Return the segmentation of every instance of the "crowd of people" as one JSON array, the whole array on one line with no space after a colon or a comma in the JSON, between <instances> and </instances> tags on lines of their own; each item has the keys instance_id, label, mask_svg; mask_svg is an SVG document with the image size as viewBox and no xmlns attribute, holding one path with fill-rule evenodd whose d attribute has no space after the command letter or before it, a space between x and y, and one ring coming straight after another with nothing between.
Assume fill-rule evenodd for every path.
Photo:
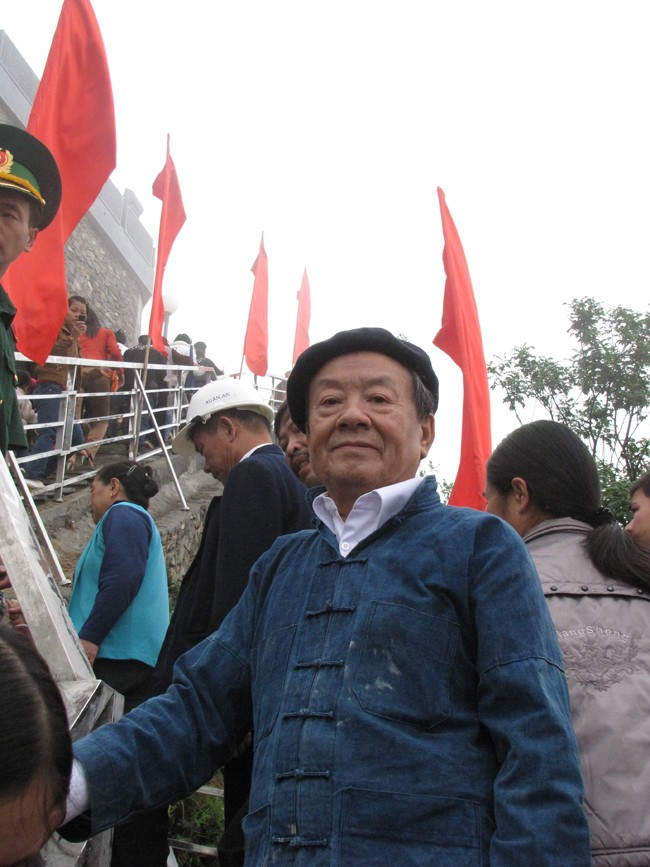
<instances>
[{"instance_id":1,"label":"crowd of people","mask_svg":"<svg viewBox=\"0 0 650 867\"><path fill-rule=\"evenodd\" d=\"M125 696L125 716L82 737L72 746L55 683L27 636L0 626L0 866L33 858L55 828L67 840L81 840L115 826L112 865L166 865L169 806L224 769L226 829L219 843L220 865L455 865L643 866L650 862L650 824L644 809L650 789L650 690L650 471L630 484L631 522L621 528L603 502L595 459L568 426L545 420L518 427L496 447L487 465L486 512L444 505L433 477L418 470L434 440L439 383L426 351L377 327L339 332L304 351L287 377L285 401L267 402L257 390L235 379L212 379L221 373L196 343L193 348L209 381L196 380L183 427L171 443L175 453L203 456L204 470L223 486L209 505L195 558L183 579L170 620L163 548L147 505L158 488L149 468L131 460L100 468L91 484L90 509L96 527L76 567L69 614L94 673ZM95 337L86 300L74 295L64 327L69 350L112 362L100 375L118 377L127 352L88 345ZM24 188L9 181L8 212L23 222L14 249L32 243L39 210L25 204ZM3 443L24 449L10 392L6 390ZM66 388L46 369L34 409ZM169 357L194 357L189 336L179 335ZM4 357L11 359L11 341L5 334ZM7 195L0 172L0 204ZM9 622L22 620L15 604Z\"/></svg>"},{"instance_id":2,"label":"crowd of people","mask_svg":"<svg viewBox=\"0 0 650 867\"><path fill-rule=\"evenodd\" d=\"M62 363L47 362L40 367L25 361L15 372L23 380L17 392L20 397L19 408L24 425L49 425L35 428L31 442L16 452L20 456L34 456L47 452L49 456L25 463L24 476L33 493L43 489L48 478L53 478L56 466L56 447L60 416L60 396L71 386L77 389L76 415L67 470L92 468L102 440L106 435L128 433L128 420L124 424L118 419L128 419L135 382L133 368L121 368L121 362L147 363L146 388L159 425L164 426L166 442L170 439L171 412L168 408L169 395L179 382L172 365L194 366L195 370L183 372L185 386L189 391L224 374L205 354L206 344L200 341L193 346L186 334L169 345L165 356L151 345L148 335L140 335L136 346L126 347L116 339L123 334L100 325L97 313L83 296L71 295L68 313L51 352L52 356L83 358L107 361L107 367L93 366L74 368ZM140 450L155 448L151 416L146 411L142 415L139 442ZM109 431L110 415L116 416L113 428ZM164 370L148 365L168 365Z\"/></svg>"}]
</instances>

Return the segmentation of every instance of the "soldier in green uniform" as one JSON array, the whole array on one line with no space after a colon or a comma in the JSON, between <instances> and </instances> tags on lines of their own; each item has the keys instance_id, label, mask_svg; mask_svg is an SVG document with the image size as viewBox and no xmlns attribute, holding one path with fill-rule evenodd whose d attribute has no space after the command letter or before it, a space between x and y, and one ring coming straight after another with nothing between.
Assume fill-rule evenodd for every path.
<instances>
[{"instance_id":1,"label":"soldier in green uniform","mask_svg":"<svg viewBox=\"0 0 650 867\"><path fill-rule=\"evenodd\" d=\"M40 230L50 224L58 209L61 198L61 180L55 160L49 150L36 138L22 129L0 123L0 281L11 264L21 253L30 251ZM5 454L7 450L23 448L27 445L16 395L15 342L11 326L17 310L0 283L0 453Z\"/></svg>"}]
</instances>

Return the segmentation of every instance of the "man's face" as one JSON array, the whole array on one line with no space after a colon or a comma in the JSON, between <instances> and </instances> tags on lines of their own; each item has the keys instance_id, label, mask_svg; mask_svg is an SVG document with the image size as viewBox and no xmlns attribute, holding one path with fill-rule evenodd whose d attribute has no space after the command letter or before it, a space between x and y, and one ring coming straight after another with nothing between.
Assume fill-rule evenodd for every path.
<instances>
[{"instance_id":1,"label":"man's face","mask_svg":"<svg viewBox=\"0 0 650 867\"><path fill-rule=\"evenodd\" d=\"M30 227L30 207L28 199L24 195L5 188L0 188L0 278L4 275L10 264L23 252L31 250L39 229Z\"/></svg>"},{"instance_id":2,"label":"man's face","mask_svg":"<svg viewBox=\"0 0 650 867\"><path fill-rule=\"evenodd\" d=\"M647 497L643 490L638 489L631 498L630 509L633 515L632 520L626 525L626 530L636 542L646 548L650 549L650 498Z\"/></svg>"},{"instance_id":3,"label":"man's face","mask_svg":"<svg viewBox=\"0 0 650 867\"><path fill-rule=\"evenodd\" d=\"M192 438L196 451L204 457L204 472L208 473L224 484L231 470L238 463L238 457L235 452L231 426L224 424L225 419L221 418L215 424L210 426L201 424L197 426Z\"/></svg>"},{"instance_id":4,"label":"man's face","mask_svg":"<svg viewBox=\"0 0 650 867\"><path fill-rule=\"evenodd\" d=\"M311 466L306 434L299 430L286 411L279 428L278 443L285 454L288 463L295 475L309 488L319 484Z\"/></svg>"},{"instance_id":5,"label":"man's face","mask_svg":"<svg viewBox=\"0 0 650 867\"><path fill-rule=\"evenodd\" d=\"M355 501L362 494L377 488L414 478L421 459L426 456L434 437L434 417L430 414L420 421L417 417L413 395L412 379L408 371L395 360L376 352L358 352L333 359L319 370L310 384L308 403L308 443L313 471L335 502L342 517L346 517Z\"/></svg>"}]
</instances>

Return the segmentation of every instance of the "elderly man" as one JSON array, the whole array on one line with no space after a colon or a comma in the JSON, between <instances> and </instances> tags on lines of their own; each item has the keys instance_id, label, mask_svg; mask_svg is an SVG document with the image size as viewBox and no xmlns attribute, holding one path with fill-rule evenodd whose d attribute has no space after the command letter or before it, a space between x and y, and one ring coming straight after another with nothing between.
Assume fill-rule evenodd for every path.
<instances>
[{"instance_id":1,"label":"elderly man","mask_svg":"<svg viewBox=\"0 0 650 867\"><path fill-rule=\"evenodd\" d=\"M255 719L255 755L249 814L245 821L247 865L389 866L398 865L589 865L589 834L581 804L582 786L560 654L536 574L520 539L501 520L475 511L442 506L433 479L415 477L433 440L438 384L427 354L381 329L345 331L304 351L287 384L293 422L307 431L311 461L326 490L309 492L320 526L278 541L254 566L246 592L220 630L179 662L168 693L76 744L76 754L87 775L94 831L170 792L177 796L205 780Z\"/></svg>"},{"instance_id":2,"label":"elderly man","mask_svg":"<svg viewBox=\"0 0 650 867\"><path fill-rule=\"evenodd\" d=\"M0 280L9 267L22 253L31 251L40 230L46 228L57 213L61 198L61 183L58 168L50 151L36 138L22 129L5 124L0 124ZM0 453L5 454L8 449L17 450L25 449L27 444L16 394L15 344L11 326L17 310L0 284Z\"/></svg>"},{"instance_id":3,"label":"elderly man","mask_svg":"<svg viewBox=\"0 0 650 867\"><path fill-rule=\"evenodd\" d=\"M310 460L306 434L297 427L290 416L287 403L285 400L277 410L274 422L274 432L278 444L284 453L287 461L294 474L309 488L316 486L320 483L313 471Z\"/></svg>"}]
</instances>

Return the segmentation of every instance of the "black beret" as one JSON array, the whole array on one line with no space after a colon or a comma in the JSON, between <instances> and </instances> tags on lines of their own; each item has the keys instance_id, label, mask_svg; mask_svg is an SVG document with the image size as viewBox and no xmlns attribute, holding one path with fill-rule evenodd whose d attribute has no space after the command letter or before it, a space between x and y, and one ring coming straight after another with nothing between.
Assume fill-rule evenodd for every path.
<instances>
[{"instance_id":1,"label":"black beret","mask_svg":"<svg viewBox=\"0 0 650 867\"><path fill-rule=\"evenodd\" d=\"M291 418L298 428L305 431L307 419L307 405L309 386L314 375L329 361L339 356L357 352L375 352L389 356L409 370L417 373L434 397L434 413L438 404L438 380L427 353L419 347L396 337L386 329L367 327L339 332L327 340L314 344L302 353L297 360L287 383L287 398Z\"/></svg>"}]
</instances>

